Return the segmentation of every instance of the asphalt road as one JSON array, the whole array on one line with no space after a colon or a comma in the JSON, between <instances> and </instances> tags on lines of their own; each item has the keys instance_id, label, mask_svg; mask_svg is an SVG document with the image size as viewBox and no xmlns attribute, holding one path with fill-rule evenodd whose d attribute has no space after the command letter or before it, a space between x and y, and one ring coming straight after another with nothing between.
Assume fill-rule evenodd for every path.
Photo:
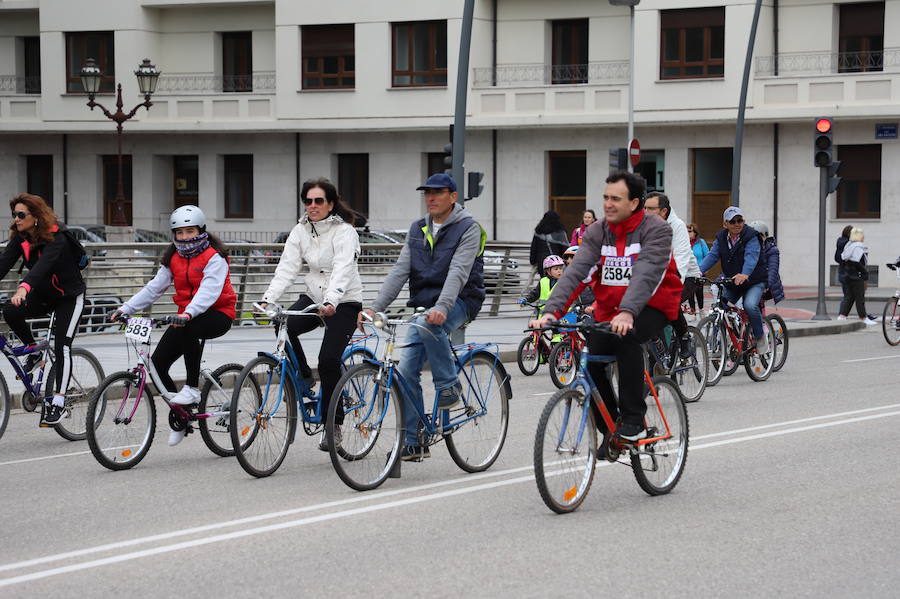
<instances>
[{"instance_id":1,"label":"asphalt road","mask_svg":"<svg viewBox=\"0 0 900 599\"><path fill-rule=\"evenodd\" d=\"M589 496L577 512L559 517L543 505L533 481L531 454L537 417L553 389L545 370L523 378L512 364L513 392L508 440L499 461L483 475L461 473L440 444L423 464L404 464L401 480L390 479L378 490L360 494L344 486L311 438L299 437L280 470L271 478L256 480L245 474L234 459L212 457L196 434L174 449L166 446L166 424L160 416L155 443L143 462L130 471L108 472L92 458L85 443L70 443L37 426L36 414L14 413L0 447L0 597L190 597L329 596L364 597L609 595L622 596L895 596L900 578L896 565L900 549L900 460L896 451L900 416L897 388L900 349L885 345L878 327L848 334L795 339L785 369L764 383L752 383L741 369L689 407L691 442L685 475L670 495L650 498L639 489L629 468L609 464L599 469Z\"/></svg>"}]
</instances>

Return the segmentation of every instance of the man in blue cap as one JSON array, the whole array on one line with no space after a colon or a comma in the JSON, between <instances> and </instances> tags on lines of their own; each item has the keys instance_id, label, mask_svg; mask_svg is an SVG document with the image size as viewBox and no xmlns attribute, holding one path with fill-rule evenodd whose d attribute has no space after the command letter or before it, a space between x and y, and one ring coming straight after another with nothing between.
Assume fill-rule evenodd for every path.
<instances>
[{"instance_id":1,"label":"man in blue cap","mask_svg":"<svg viewBox=\"0 0 900 599\"><path fill-rule=\"evenodd\" d=\"M724 294L727 300L734 303L743 296L743 306L748 316L758 352L764 354L768 352L768 343L763 328L760 301L765 290L767 279L766 261L762 256L758 232L744 224L743 213L739 207L729 206L723 213L723 229L717 235L710 251L699 266L704 275L720 260L723 276L734 278L735 287L726 287Z\"/></svg>"},{"instance_id":2,"label":"man in blue cap","mask_svg":"<svg viewBox=\"0 0 900 599\"><path fill-rule=\"evenodd\" d=\"M445 174L434 174L420 187L428 215L412 224L397 262L388 274L372 307L360 313L358 321L362 329L363 312L371 316L386 309L397 296L405 283L409 282L408 306L428 308L425 314L414 321L430 332L426 332L416 327L409 327L399 369L414 393L410 399L423 413L423 396L420 379L425 360L430 363L433 381L438 397L438 409L450 409L459 403L461 391L448 339L451 332L475 318L485 298L483 275L483 253L487 234L465 208L457 203L457 187L452 178ZM404 403L405 448L402 459L406 461L419 461L431 455L419 436L419 416Z\"/></svg>"}]
</instances>

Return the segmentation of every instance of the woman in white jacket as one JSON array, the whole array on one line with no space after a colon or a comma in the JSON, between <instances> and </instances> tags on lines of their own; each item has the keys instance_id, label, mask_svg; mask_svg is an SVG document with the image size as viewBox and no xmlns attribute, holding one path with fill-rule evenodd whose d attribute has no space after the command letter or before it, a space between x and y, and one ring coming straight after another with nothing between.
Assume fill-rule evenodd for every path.
<instances>
[{"instance_id":1,"label":"woman in white jacket","mask_svg":"<svg viewBox=\"0 0 900 599\"><path fill-rule=\"evenodd\" d=\"M273 278L261 303L276 302L295 280L305 260L310 270L305 276L305 291L289 309L299 311L314 303L320 305L319 314L325 319L326 327L318 358L318 370L321 383L323 414L327 414L330 397L341 375L341 355L356 326L356 318L362 307L362 286L357 264L360 248L358 235L353 225L353 213L341 202L336 188L329 180L323 178L307 181L302 185L301 196L306 212L290 233ZM299 340L298 336L320 326L318 319L296 316L287 319L289 338L304 377L312 383L312 373ZM328 451L323 435L318 448Z\"/></svg>"}]
</instances>

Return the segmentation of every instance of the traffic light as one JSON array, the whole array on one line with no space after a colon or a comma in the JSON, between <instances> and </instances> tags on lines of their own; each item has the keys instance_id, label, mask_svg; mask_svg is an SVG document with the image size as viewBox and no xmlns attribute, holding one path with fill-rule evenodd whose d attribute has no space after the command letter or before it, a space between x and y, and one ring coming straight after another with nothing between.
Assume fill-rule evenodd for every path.
<instances>
[{"instance_id":1,"label":"traffic light","mask_svg":"<svg viewBox=\"0 0 900 599\"><path fill-rule=\"evenodd\" d=\"M628 152L627 148L611 148L609 151L609 167L611 172L618 171L627 170L628 162Z\"/></svg>"},{"instance_id":2,"label":"traffic light","mask_svg":"<svg viewBox=\"0 0 900 599\"><path fill-rule=\"evenodd\" d=\"M814 144L814 165L817 167L831 167L833 160L832 119L825 117L817 118L815 125Z\"/></svg>"},{"instance_id":3,"label":"traffic light","mask_svg":"<svg viewBox=\"0 0 900 599\"><path fill-rule=\"evenodd\" d=\"M483 191L484 188L482 183L485 173L472 171L467 174L468 179L466 188L469 193L469 197L466 199L473 199L479 197Z\"/></svg>"},{"instance_id":4,"label":"traffic light","mask_svg":"<svg viewBox=\"0 0 900 599\"><path fill-rule=\"evenodd\" d=\"M842 162L834 159L831 164L827 168L827 173L828 177L827 182L827 194L830 194L836 190L842 181L841 177L837 176L838 170L840 169Z\"/></svg>"},{"instance_id":5,"label":"traffic light","mask_svg":"<svg viewBox=\"0 0 900 599\"><path fill-rule=\"evenodd\" d=\"M450 143L445 144L443 150L445 154L443 162L445 168L444 173L452 176L453 158L453 147L454 125L450 123L449 128L449 137Z\"/></svg>"}]
</instances>

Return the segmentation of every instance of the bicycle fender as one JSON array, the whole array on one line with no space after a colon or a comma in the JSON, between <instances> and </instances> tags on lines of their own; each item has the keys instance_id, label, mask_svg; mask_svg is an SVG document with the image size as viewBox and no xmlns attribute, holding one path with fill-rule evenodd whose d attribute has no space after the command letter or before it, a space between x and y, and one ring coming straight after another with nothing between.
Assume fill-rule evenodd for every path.
<instances>
[{"instance_id":1,"label":"bicycle fender","mask_svg":"<svg viewBox=\"0 0 900 599\"><path fill-rule=\"evenodd\" d=\"M460 363L464 363L471 357L478 355L482 355L494 361L494 365L501 377L502 383L501 383L507 399L512 399L511 379L498 355L483 348L475 348L459 358Z\"/></svg>"}]
</instances>

